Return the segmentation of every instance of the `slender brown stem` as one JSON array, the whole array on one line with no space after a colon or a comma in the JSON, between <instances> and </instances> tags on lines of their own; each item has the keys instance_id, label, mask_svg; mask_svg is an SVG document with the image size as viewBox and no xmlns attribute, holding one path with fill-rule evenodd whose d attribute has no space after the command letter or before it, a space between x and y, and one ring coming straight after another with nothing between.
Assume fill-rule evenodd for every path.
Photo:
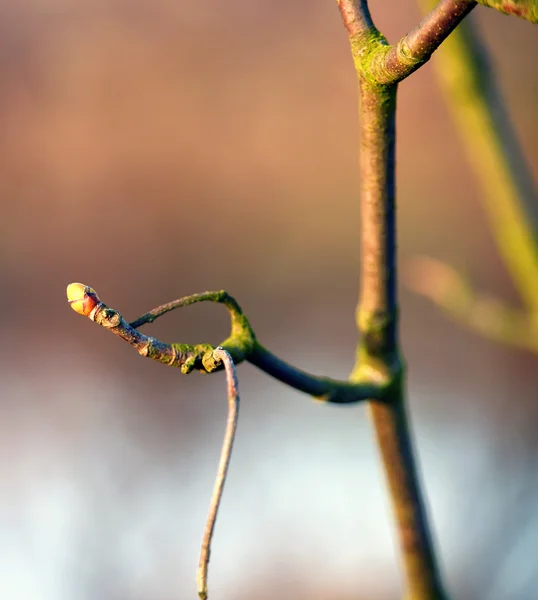
<instances>
[{"instance_id":1,"label":"slender brown stem","mask_svg":"<svg viewBox=\"0 0 538 600\"><path fill-rule=\"evenodd\" d=\"M370 403L368 409L375 431L377 442L390 492L392 506L395 515L406 591L405 599L416 600L442 600L446 599L437 565L415 461L411 436L402 390L398 396L394 398L391 404Z\"/></svg>"},{"instance_id":2,"label":"slender brown stem","mask_svg":"<svg viewBox=\"0 0 538 600\"><path fill-rule=\"evenodd\" d=\"M361 292L357 313L358 325L362 335L358 350L357 364L351 376L353 381L385 380L394 382L386 403L368 402L368 410L373 424L396 519L407 598L415 600L441 600L445 597L437 565L413 451L411 436L404 403L403 362L399 354L396 253L395 188L395 132L396 86L376 86L360 76L360 114L361 134L360 155L361 185Z\"/></svg>"},{"instance_id":3,"label":"slender brown stem","mask_svg":"<svg viewBox=\"0 0 538 600\"><path fill-rule=\"evenodd\" d=\"M347 381L341 381L326 377L314 376L287 363L256 342L252 352L247 358L248 361L279 381L297 390L308 394L321 401L342 404L358 401L374 397L382 401L383 395L383 389L378 385L365 382L360 385Z\"/></svg>"},{"instance_id":4,"label":"slender brown stem","mask_svg":"<svg viewBox=\"0 0 538 600\"><path fill-rule=\"evenodd\" d=\"M397 308L397 298L395 196L395 134L396 86L381 88L370 85L366 80L360 79L360 126L361 130L360 153L361 195L361 294L358 311L358 325L364 332L371 329L368 322L372 319L388 324L383 331L384 337L383 344L388 351L396 347L397 339L397 329L395 320Z\"/></svg>"},{"instance_id":5,"label":"slender brown stem","mask_svg":"<svg viewBox=\"0 0 538 600\"><path fill-rule=\"evenodd\" d=\"M204 532L197 575L197 584L199 597L203 600L207 599L207 576L210 556L211 542L228 470L237 427L240 400L239 396L238 383L235 366L231 356L225 349L219 347L214 350L215 359L222 361L225 367L227 382L228 412L225 435L221 451L218 469L212 494L208 516Z\"/></svg>"}]
</instances>

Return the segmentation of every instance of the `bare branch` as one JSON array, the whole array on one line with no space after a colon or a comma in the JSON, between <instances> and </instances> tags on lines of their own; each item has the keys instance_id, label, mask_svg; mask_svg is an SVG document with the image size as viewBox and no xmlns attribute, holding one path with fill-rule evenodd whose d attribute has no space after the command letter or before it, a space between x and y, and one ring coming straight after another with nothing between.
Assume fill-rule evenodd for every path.
<instances>
[{"instance_id":1,"label":"bare branch","mask_svg":"<svg viewBox=\"0 0 538 600\"><path fill-rule=\"evenodd\" d=\"M362 335L357 348L357 361L350 378L355 382L370 380L376 375L393 383L385 403L368 403L368 411L373 424L396 520L407 597L417 600L441 600L445 598L414 454L410 427L407 418L404 395L404 367L399 347L398 330L397 270L396 253L395 142L395 115L397 86L378 86L363 77L359 79L361 137L360 148L361 190L360 197L361 219L361 252L360 297L357 309L357 325Z\"/></svg>"},{"instance_id":2,"label":"bare branch","mask_svg":"<svg viewBox=\"0 0 538 600\"><path fill-rule=\"evenodd\" d=\"M224 291L206 292L185 297L158 307L128 324L119 312L105 305L91 287L77 283L68 285L68 300L74 310L96 322L135 347L140 354L170 366L179 367L185 375L196 369L208 373L222 369L222 362L215 359L215 347L209 344L198 344L192 345L175 343L169 344L141 333L135 328L151 322L172 310L198 302L210 301L224 304L229 310L231 318L231 335L219 345L229 352L236 365L246 360L280 381L321 401L340 404L359 402L367 399L384 400L387 392L388 379L366 380L359 382L340 381L330 378L313 375L290 365L267 350L258 342L248 320L236 300Z\"/></svg>"},{"instance_id":3,"label":"bare branch","mask_svg":"<svg viewBox=\"0 0 538 600\"><path fill-rule=\"evenodd\" d=\"M159 306L139 317L134 321L129 324L136 329L146 324L151 323L161 316L175 309L191 305L195 303L207 301L222 303L228 308L232 315L242 313L242 311L235 299L229 295L226 291L222 290L214 292L208 291L184 297Z\"/></svg>"},{"instance_id":4,"label":"bare branch","mask_svg":"<svg viewBox=\"0 0 538 600\"><path fill-rule=\"evenodd\" d=\"M220 459L203 538L197 575L197 584L199 597L203 600L207 599L207 576L210 557L211 543L217 516L229 466L233 444L235 437L237 426L240 402L236 369L231 355L222 347L217 347L213 353L215 359L224 363L227 381L228 412L225 435L221 451Z\"/></svg>"},{"instance_id":5,"label":"bare branch","mask_svg":"<svg viewBox=\"0 0 538 600\"><path fill-rule=\"evenodd\" d=\"M364 381L359 384L347 381L341 381L326 377L314 376L287 363L266 349L257 342L247 360L269 375L289 386L312 396L317 400L331 403L344 404L371 399L383 400L385 396L387 380L380 380L376 383Z\"/></svg>"},{"instance_id":6,"label":"bare branch","mask_svg":"<svg viewBox=\"0 0 538 600\"><path fill-rule=\"evenodd\" d=\"M480 38L480 32L471 19L462 24L440 49L433 64L449 109L482 192L479 197L488 220L501 257L524 303L530 312L538 314L538 208L536 187L531 170L526 159L498 85L485 47ZM421 5L429 6L430 0L421 0Z\"/></svg>"},{"instance_id":7,"label":"bare branch","mask_svg":"<svg viewBox=\"0 0 538 600\"><path fill-rule=\"evenodd\" d=\"M430 300L456 321L488 338L517 347L538 352L538 317L523 311L510 308L492 296L475 292L464 277L451 267L439 261L425 257L416 257L407 266L405 280L412 290Z\"/></svg>"},{"instance_id":8,"label":"bare branch","mask_svg":"<svg viewBox=\"0 0 538 600\"><path fill-rule=\"evenodd\" d=\"M346 28L350 37L375 29L369 11L367 0L336 0L339 8Z\"/></svg>"},{"instance_id":9,"label":"bare branch","mask_svg":"<svg viewBox=\"0 0 538 600\"><path fill-rule=\"evenodd\" d=\"M476 0L442 0L418 26L400 40L397 45L389 45L387 41L376 28L371 18L366 0L337 0L340 11L349 36L356 69L359 75L374 83L385 85L395 84L408 76L429 60L432 54L464 18L476 5Z\"/></svg>"},{"instance_id":10,"label":"bare branch","mask_svg":"<svg viewBox=\"0 0 538 600\"><path fill-rule=\"evenodd\" d=\"M538 0L478 0L479 3L483 5L494 9L507 15L511 15L519 17L529 21L532 23L538 23Z\"/></svg>"},{"instance_id":11,"label":"bare branch","mask_svg":"<svg viewBox=\"0 0 538 600\"><path fill-rule=\"evenodd\" d=\"M407 77L429 60L432 54L477 4L474 0L441 0L435 7L421 22L418 26L400 40L397 45L391 46L384 56L380 53L373 58L371 66L372 74L376 81L381 84L397 83Z\"/></svg>"}]
</instances>

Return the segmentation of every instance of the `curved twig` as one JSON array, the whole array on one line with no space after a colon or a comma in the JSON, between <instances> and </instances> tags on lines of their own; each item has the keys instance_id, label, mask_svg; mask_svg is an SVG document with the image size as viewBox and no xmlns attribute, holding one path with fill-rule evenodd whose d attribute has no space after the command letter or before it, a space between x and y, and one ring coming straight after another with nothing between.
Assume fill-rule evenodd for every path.
<instances>
[{"instance_id":1,"label":"curved twig","mask_svg":"<svg viewBox=\"0 0 538 600\"><path fill-rule=\"evenodd\" d=\"M207 577L210 554L210 548L218 511L229 466L233 444L235 437L237 426L240 400L239 395L236 369L231 355L222 347L217 347L213 353L215 359L223 362L225 367L227 382L228 412L225 435L223 443L206 525L204 532L197 575L197 585L199 597L203 600L207 599Z\"/></svg>"},{"instance_id":2,"label":"curved twig","mask_svg":"<svg viewBox=\"0 0 538 600\"><path fill-rule=\"evenodd\" d=\"M231 314L231 335L219 345L229 352L236 365L246 360L280 381L323 402L346 404L369 400L384 401L390 384L390 376L384 379L366 379L359 381L343 381L311 374L295 367L278 358L258 342L249 322L236 300L225 291L205 292L181 298L155 308L129 324L119 312L105 305L91 287L76 283L68 285L68 298L73 310L88 317L135 347L140 354L170 366L179 367L185 375L196 369L208 373L222 369L222 361L215 359L214 346L210 344L199 344L193 345L174 343L170 344L143 334L136 329L175 309L199 302L210 301L224 304Z\"/></svg>"}]
</instances>

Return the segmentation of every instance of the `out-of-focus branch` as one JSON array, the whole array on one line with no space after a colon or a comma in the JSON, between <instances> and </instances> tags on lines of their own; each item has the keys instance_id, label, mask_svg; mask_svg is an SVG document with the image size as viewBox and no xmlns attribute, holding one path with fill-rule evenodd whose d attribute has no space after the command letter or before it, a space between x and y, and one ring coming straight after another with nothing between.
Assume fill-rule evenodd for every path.
<instances>
[{"instance_id":1,"label":"out-of-focus branch","mask_svg":"<svg viewBox=\"0 0 538 600\"><path fill-rule=\"evenodd\" d=\"M478 0L479 3L485 6L490 7L507 15L511 15L519 17L534 23L538 23L538 0Z\"/></svg>"},{"instance_id":2,"label":"out-of-focus branch","mask_svg":"<svg viewBox=\"0 0 538 600\"><path fill-rule=\"evenodd\" d=\"M222 362L215 358L215 347L209 344L190 344L166 343L141 333L135 328L151 322L174 309L190 305L197 302L208 301L224 304L231 315L231 332L229 337L220 344L232 357L235 365L246 360L280 381L321 401L341 404L358 402L367 399L385 400L390 379L364 380L360 382L341 381L326 377L316 376L299 369L278 358L258 342L249 322L236 300L224 291L206 292L189 296L158 307L135 320L132 324L127 323L119 312L105 305L91 287L74 282L67 287L68 300L74 310L96 322L135 347L140 354L170 366L180 367L181 371L186 374L196 369L208 373L222 369Z\"/></svg>"},{"instance_id":3,"label":"out-of-focus branch","mask_svg":"<svg viewBox=\"0 0 538 600\"><path fill-rule=\"evenodd\" d=\"M438 51L434 63L435 71L470 162L474 170L482 192L480 196L501 256L523 301L531 313L538 314L538 205L536 192L532 177L498 89L477 29L471 21L467 20L453 34ZM427 11L432 5L431 0L421 0L421 6Z\"/></svg>"},{"instance_id":4,"label":"out-of-focus branch","mask_svg":"<svg viewBox=\"0 0 538 600\"><path fill-rule=\"evenodd\" d=\"M509 345L538 352L538 318L526 312L509 308L493 297L476 292L468 281L453 268L439 261L425 257L417 257L410 261L405 269L404 280L412 290L430 300L456 321L490 339Z\"/></svg>"},{"instance_id":5,"label":"out-of-focus branch","mask_svg":"<svg viewBox=\"0 0 538 600\"><path fill-rule=\"evenodd\" d=\"M235 437L239 412L239 404L240 400L236 370L232 357L223 347L217 347L213 352L215 360L223 363L225 367L227 382L228 414L225 435L222 446L218 469L203 538L198 571L197 572L197 581L198 593L201 600L207 600L207 577L210 555L211 543L217 516L230 462L232 449Z\"/></svg>"}]
</instances>

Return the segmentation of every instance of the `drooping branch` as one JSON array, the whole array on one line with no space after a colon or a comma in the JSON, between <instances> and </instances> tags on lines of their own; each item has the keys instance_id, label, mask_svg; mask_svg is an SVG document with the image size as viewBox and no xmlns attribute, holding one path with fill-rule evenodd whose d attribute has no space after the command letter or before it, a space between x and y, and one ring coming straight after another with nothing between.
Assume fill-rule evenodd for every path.
<instances>
[{"instance_id":1,"label":"drooping branch","mask_svg":"<svg viewBox=\"0 0 538 600\"><path fill-rule=\"evenodd\" d=\"M215 346L208 344L169 344L143 334L135 328L151 322L172 310L199 302L208 301L224 304L231 315L231 332L229 337L220 344L231 356L236 365L244 361L248 361L276 379L323 402L344 404L363 401L368 398L383 401L387 393L388 379L366 380L359 382L341 381L326 377L316 376L299 369L278 358L258 342L249 322L236 300L224 291L206 292L185 297L158 307L128 324L119 312L105 305L91 287L78 283L68 285L67 293L70 304L74 310L96 322L135 347L140 354L170 366L179 367L184 374L197 370L209 373L222 369L222 361L215 359Z\"/></svg>"},{"instance_id":2,"label":"drooping branch","mask_svg":"<svg viewBox=\"0 0 538 600\"><path fill-rule=\"evenodd\" d=\"M460 26L439 51L433 64L442 90L448 101L448 106L481 190L479 197L488 220L501 257L525 305L531 314L538 314L538 206L536 189L531 170L526 160L494 74L486 49L480 39L480 33L471 19ZM431 6L431 0L420 0L425 11Z\"/></svg>"},{"instance_id":3,"label":"drooping branch","mask_svg":"<svg viewBox=\"0 0 538 600\"><path fill-rule=\"evenodd\" d=\"M538 353L538 316L527 311L514 309L505 305L495 297L475 291L470 283L452 267L434 259L425 257L415 257L407 266L404 279L412 290L430 300L455 321L487 338L498 342Z\"/></svg>"},{"instance_id":4,"label":"drooping branch","mask_svg":"<svg viewBox=\"0 0 538 600\"><path fill-rule=\"evenodd\" d=\"M239 412L239 404L240 400L236 370L232 357L224 348L218 347L213 352L215 361L223 363L226 371L227 384L228 412L226 428L213 492L210 504L209 512L204 532L197 575L197 581L198 593L201 600L207 600L207 578L210 555L211 543L221 499L231 458L231 454L236 432Z\"/></svg>"}]
</instances>

